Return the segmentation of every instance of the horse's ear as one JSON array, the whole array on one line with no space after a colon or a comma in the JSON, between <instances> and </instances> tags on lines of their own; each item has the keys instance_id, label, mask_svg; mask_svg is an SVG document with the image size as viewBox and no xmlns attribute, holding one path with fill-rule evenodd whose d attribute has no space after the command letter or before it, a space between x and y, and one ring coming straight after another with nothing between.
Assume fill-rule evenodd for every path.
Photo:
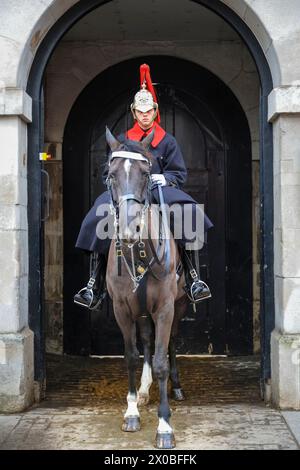
<instances>
[{"instance_id":1,"label":"horse's ear","mask_svg":"<svg viewBox=\"0 0 300 470\"><path fill-rule=\"evenodd\" d=\"M107 143L109 146L112 152L118 149L120 145L120 143L113 135L107 126L106 127L106 139Z\"/></svg>"},{"instance_id":2,"label":"horse's ear","mask_svg":"<svg viewBox=\"0 0 300 470\"><path fill-rule=\"evenodd\" d=\"M148 150L153 140L155 134L155 130L153 129L150 134L145 137L141 142L141 143L146 150Z\"/></svg>"}]
</instances>

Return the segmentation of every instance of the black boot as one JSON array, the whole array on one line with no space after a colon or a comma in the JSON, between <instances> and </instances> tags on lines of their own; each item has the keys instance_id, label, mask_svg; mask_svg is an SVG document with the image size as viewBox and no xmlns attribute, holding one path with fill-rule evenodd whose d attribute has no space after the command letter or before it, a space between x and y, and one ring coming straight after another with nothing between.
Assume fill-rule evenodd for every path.
<instances>
[{"instance_id":1,"label":"black boot","mask_svg":"<svg viewBox=\"0 0 300 470\"><path fill-rule=\"evenodd\" d=\"M197 303L203 300L207 299L211 297L211 293L209 288L205 282L199 279L198 275L186 250L183 247L182 252L182 261L185 273L186 284L184 288L186 292L188 297L193 303Z\"/></svg>"},{"instance_id":2,"label":"black boot","mask_svg":"<svg viewBox=\"0 0 300 470\"><path fill-rule=\"evenodd\" d=\"M75 294L74 299L74 303L92 310L100 309L107 294L107 291L105 287L106 267L106 258L100 254L98 257L96 266L90 278L86 287L82 288L79 292Z\"/></svg>"}]
</instances>

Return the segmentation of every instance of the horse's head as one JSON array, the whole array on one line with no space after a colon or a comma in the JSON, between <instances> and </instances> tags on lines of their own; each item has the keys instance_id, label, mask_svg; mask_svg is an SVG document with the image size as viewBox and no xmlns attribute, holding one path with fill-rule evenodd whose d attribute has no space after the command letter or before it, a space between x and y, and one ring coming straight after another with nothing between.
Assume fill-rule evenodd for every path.
<instances>
[{"instance_id":1,"label":"horse's head","mask_svg":"<svg viewBox=\"0 0 300 470\"><path fill-rule=\"evenodd\" d=\"M150 184L151 155L149 151L149 147L154 136L154 131L150 134L142 141L138 142L127 140L121 143L113 136L111 132L107 128L106 133L106 138L111 151L108 162L109 167L107 181L108 190L110 191L111 199L118 227L118 237L129 244L141 239L144 226L144 217L149 204Z\"/></svg>"}]
</instances>

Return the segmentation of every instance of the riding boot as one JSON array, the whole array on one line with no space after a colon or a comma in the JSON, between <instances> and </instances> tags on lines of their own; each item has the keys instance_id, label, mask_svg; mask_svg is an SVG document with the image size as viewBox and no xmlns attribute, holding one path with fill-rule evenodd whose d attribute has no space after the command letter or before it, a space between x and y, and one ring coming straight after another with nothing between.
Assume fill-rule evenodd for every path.
<instances>
[{"instance_id":1,"label":"riding boot","mask_svg":"<svg viewBox=\"0 0 300 470\"><path fill-rule=\"evenodd\" d=\"M107 294L106 285L105 287L106 269L107 262L105 256L98 254L96 266L85 288L80 289L78 293L75 294L74 299L74 303L86 308L93 310L100 309Z\"/></svg>"},{"instance_id":2,"label":"riding boot","mask_svg":"<svg viewBox=\"0 0 300 470\"><path fill-rule=\"evenodd\" d=\"M195 262L195 259L192 261L194 257L190 251L188 252L182 247L182 257L181 257L184 269L185 274L186 284L184 288L186 292L188 297L192 303L197 303L203 300L207 299L211 297L211 293L209 288L206 283L199 278L196 270L194 267L193 262Z\"/></svg>"}]
</instances>

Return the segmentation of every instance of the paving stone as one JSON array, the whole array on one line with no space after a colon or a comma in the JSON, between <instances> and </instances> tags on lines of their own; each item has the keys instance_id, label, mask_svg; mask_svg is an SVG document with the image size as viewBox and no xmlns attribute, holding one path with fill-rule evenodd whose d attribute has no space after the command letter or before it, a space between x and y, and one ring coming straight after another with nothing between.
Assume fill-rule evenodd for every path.
<instances>
[{"instance_id":1,"label":"paving stone","mask_svg":"<svg viewBox=\"0 0 300 470\"><path fill-rule=\"evenodd\" d=\"M141 417L141 431L136 433L125 433L121 431L122 416L126 408L127 382L127 374L122 359L75 358L50 356L48 363L46 399L26 412L15 416L0 416L0 449L58 449L153 450L157 421L158 390L156 384L151 391L150 404L140 409ZM187 397L185 402L170 401L172 412L172 423L175 433L178 450L232 449L239 450L251 449L268 450L297 449L298 445L285 420L279 411L264 405L260 398L259 389L259 363L253 358L195 358L181 357L178 361L181 372L181 381Z\"/></svg>"},{"instance_id":2,"label":"paving stone","mask_svg":"<svg viewBox=\"0 0 300 470\"><path fill-rule=\"evenodd\" d=\"M289 427L295 438L300 448L300 412L296 411L283 411L282 414Z\"/></svg>"}]
</instances>

